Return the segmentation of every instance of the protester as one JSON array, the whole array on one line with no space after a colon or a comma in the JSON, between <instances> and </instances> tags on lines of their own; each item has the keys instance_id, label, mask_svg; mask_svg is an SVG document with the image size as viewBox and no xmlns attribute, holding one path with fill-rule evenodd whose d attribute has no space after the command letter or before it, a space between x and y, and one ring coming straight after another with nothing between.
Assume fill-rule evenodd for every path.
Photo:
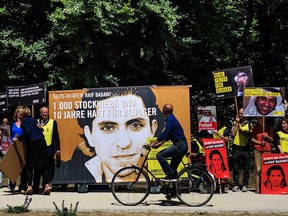
<instances>
[{"instance_id":1,"label":"protester","mask_svg":"<svg viewBox=\"0 0 288 216\"><path fill-rule=\"evenodd\" d=\"M48 159L48 171L49 185L50 189L52 189L52 185L51 183L54 177L55 169L55 154L58 159L60 156L60 142L57 123L55 120L49 118L49 111L48 107L45 106L39 109L40 117L41 117L38 121L41 125L45 140L47 145ZM33 185L34 185L34 191L39 189L40 176L39 173L35 173Z\"/></svg>"},{"instance_id":2,"label":"protester","mask_svg":"<svg viewBox=\"0 0 288 216\"><path fill-rule=\"evenodd\" d=\"M0 161L3 156L2 151L2 141L3 143L6 136L6 139L10 137L10 135L8 131L9 123L9 119L6 117L4 117L1 122L0 137ZM3 173L0 170L0 188L2 188Z\"/></svg>"},{"instance_id":3,"label":"protester","mask_svg":"<svg viewBox=\"0 0 288 216\"><path fill-rule=\"evenodd\" d=\"M242 107L239 111L238 115L236 116L235 121L232 126L231 133L234 138L233 143L232 151L233 171L233 177L234 185L232 189L233 193L234 192L240 191L240 184L239 180L240 176L240 170L243 169L243 173L242 188L241 187L242 192L247 192L248 188L247 190L249 179L249 175L250 153L250 147L249 143L250 139L250 124L243 115L243 109Z\"/></svg>"},{"instance_id":4,"label":"protester","mask_svg":"<svg viewBox=\"0 0 288 216\"><path fill-rule=\"evenodd\" d=\"M196 138L197 137L191 136L191 152L188 152L186 156L191 158L190 159L192 164L205 164L205 156L204 151L203 144L200 143ZM199 140L199 135L198 138Z\"/></svg>"},{"instance_id":5,"label":"protester","mask_svg":"<svg viewBox=\"0 0 288 216\"><path fill-rule=\"evenodd\" d=\"M2 129L0 131L0 161L2 157L2 140L3 136ZM5 117L2 119L1 126L3 126L7 125L9 121L8 122L8 118ZM0 188L2 188L3 173L0 171Z\"/></svg>"},{"instance_id":6,"label":"protester","mask_svg":"<svg viewBox=\"0 0 288 216\"><path fill-rule=\"evenodd\" d=\"M22 115L20 111L23 108L20 106L16 108L13 115L13 119L14 121L11 127L11 137L12 139L16 137L16 138L22 135L21 122ZM23 193L27 190L27 170L25 165L21 172L20 177L20 181L19 190L22 194ZM13 192L15 189L16 182L15 184L10 183L11 191Z\"/></svg>"},{"instance_id":7,"label":"protester","mask_svg":"<svg viewBox=\"0 0 288 216\"><path fill-rule=\"evenodd\" d=\"M255 194L260 192L259 187L261 185L260 183L262 168L262 155L265 153L271 153L271 149L270 145L273 141L274 133L273 128L264 117L257 117L257 124L253 127L252 132L252 136L251 143L253 144L254 148L254 158L256 174L256 190ZM265 121L265 126L264 124Z\"/></svg>"},{"instance_id":8,"label":"protester","mask_svg":"<svg viewBox=\"0 0 288 216\"><path fill-rule=\"evenodd\" d=\"M22 194L27 195L33 195L33 189L32 185L33 179L33 175L34 171L38 169L43 175L43 181L45 188L42 195L50 195L50 191L48 181L48 174L47 170L48 158L46 140L45 142L44 136L40 128L37 124L38 124L37 119L31 117L31 112L28 107L24 107L19 111L22 115L21 122L22 134L18 137L13 138L13 142L18 140L21 141L25 144L27 148L26 157L27 179L27 190Z\"/></svg>"},{"instance_id":9,"label":"protester","mask_svg":"<svg viewBox=\"0 0 288 216\"><path fill-rule=\"evenodd\" d=\"M288 118L286 118L282 120L282 131L277 132L276 137L276 141L278 148L281 154L282 153L288 154Z\"/></svg>"}]
</instances>

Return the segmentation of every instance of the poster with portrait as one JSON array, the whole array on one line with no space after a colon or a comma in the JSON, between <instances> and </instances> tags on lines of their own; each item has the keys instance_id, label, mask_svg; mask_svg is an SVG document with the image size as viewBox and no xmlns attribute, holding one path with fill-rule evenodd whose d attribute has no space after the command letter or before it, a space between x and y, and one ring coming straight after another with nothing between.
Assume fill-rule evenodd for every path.
<instances>
[{"instance_id":1,"label":"poster with portrait","mask_svg":"<svg viewBox=\"0 0 288 216\"><path fill-rule=\"evenodd\" d=\"M288 155L286 154L263 154L262 159L262 163L261 184L261 194L283 194L288 195L288 184L287 186L288 178Z\"/></svg>"},{"instance_id":2,"label":"poster with portrait","mask_svg":"<svg viewBox=\"0 0 288 216\"><path fill-rule=\"evenodd\" d=\"M244 90L243 103L243 113L244 117L284 117L285 115L285 88L283 87L257 87L253 88L245 88Z\"/></svg>"},{"instance_id":3,"label":"poster with portrait","mask_svg":"<svg viewBox=\"0 0 288 216\"><path fill-rule=\"evenodd\" d=\"M204 145L204 151L206 159L207 170L218 179L219 178L230 178L230 174L228 164L226 149L226 145L224 140L220 139L203 138L202 141Z\"/></svg>"},{"instance_id":4,"label":"poster with portrait","mask_svg":"<svg viewBox=\"0 0 288 216\"><path fill-rule=\"evenodd\" d=\"M213 134L216 130L217 132L217 123L216 110L216 106L199 106L201 107L197 107L198 128L198 132L202 131L203 130L207 130L209 134Z\"/></svg>"},{"instance_id":5,"label":"poster with portrait","mask_svg":"<svg viewBox=\"0 0 288 216\"><path fill-rule=\"evenodd\" d=\"M173 104L174 110L174 114L182 125L187 139L190 139L190 115L189 86L176 86L154 87L144 86L142 87L97 88L79 90L57 91L49 92L49 112L50 118L56 119L60 136L61 148L61 158L62 162L56 170L53 183L109 183L116 172L123 167L133 165L139 165L143 162L140 156L143 150L142 146L148 142L149 138L158 137L164 128L165 119L162 110L163 105L167 103Z\"/></svg>"},{"instance_id":6,"label":"poster with portrait","mask_svg":"<svg viewBox=\"0 0 288 216\"><path fill-rule=\"evenodd\" d=\"M225 98L239 96L243 96L243 92L244 88L249 87L254 87L254 82L253 78L252 67L250 66L243 66L245 67L241 67L226 69L213 71L213 80L214 80L217 97L218 98Z\"/></svg>"}]
</instances>

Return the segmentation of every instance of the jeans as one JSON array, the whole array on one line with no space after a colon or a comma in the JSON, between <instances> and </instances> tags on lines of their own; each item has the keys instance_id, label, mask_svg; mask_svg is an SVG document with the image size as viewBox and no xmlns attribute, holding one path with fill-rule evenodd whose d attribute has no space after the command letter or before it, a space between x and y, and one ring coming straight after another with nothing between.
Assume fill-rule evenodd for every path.
<instances>
[{"instance_id":1,"label":"jeans","mask_svg":"<svg viewBox=\"0 0 288 216\"><path fill-rule=\"evenodd\" d=\"M176 173L177 173L177 169L184 155L186 155L187 151L188 151L187 142L185 141L180 141L176 143L175 143L171 146L157 153L156 157L160 164L163 170L166 175L170 175ZM170 165L168 162L166 158L171 156L171 160Z\"/></svg>"}]
</instances>

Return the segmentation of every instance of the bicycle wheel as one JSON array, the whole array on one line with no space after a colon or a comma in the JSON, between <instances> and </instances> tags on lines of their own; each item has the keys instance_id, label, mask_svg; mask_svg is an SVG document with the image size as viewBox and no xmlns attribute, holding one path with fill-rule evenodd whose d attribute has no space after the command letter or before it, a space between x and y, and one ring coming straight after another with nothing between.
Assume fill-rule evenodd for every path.
<instances>
[{"instance_id":1,"label":"bicycle wheel","mask_svg":"<svg viewBox=\"0 0 288 216\"><path fill-rule=\"evenodd\" d=\"M111 187L112 193L115 199L120 203L124 205L131 206L137 205L143 202L149 194L150 188L150 181L148 177L145 173L141 171L139 167L125 167L121 169L113 176L111 183Z\"/></svg>"},{"instance_id":2,"label":"bicycle wheel","mask_svg":"<svg viewBox=\"0 0 288 216\"><path fill-rule=\"evenodd\" d=\"M189 206L197 207L200 206L204 205L208 202L209 202L212 197L214 193L214 182L212 178L209 173L205 171L198 168L189 168L189 167L184 169L179 173L177 182L176 186L177 194L178 199L183 203Z\"/></svg>"}]
</instances>

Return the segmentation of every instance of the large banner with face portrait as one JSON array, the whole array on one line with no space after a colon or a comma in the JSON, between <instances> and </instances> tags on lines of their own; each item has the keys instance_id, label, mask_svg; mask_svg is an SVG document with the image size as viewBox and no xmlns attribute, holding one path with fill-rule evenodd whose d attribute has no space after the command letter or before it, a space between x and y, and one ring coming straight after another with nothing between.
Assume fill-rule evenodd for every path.
<instances>
[{"instance_id":1,"label":"large banner with face portrait","mask_svg":"<svg viewBox=\"0 0 288 216\"><path fill-rule=\"evenodd\" d=\"M204 151L206 159L207 170L213 175L217 178L230 178L230 174L228 164L226 149L226 145L224 140L220 139L203 138L202 141L204 145Z\"/></svg>"},{"instance_id":2,"label":"large banner with face portrait","mask_svg":"<svg viewBox=\"0 0 288 216\"><path fill-rule=\"evenodd\" d=\"M288 195L288 184L287 186L288 180L288 154L263 154L262 159L262 164L261 185L261 194L284 194Z\"/></svg>"},{"instance_id":3,"label":"large banner with face portrait","mask_svg":"<svg viewBox=\"0 0 288 216\"><path fill-rule=\"evenodd\" d=\"M60 136L61 148L61 162L56 169L55 175L53 183L106 183L110 182L114 174L122 167L133 165L140 165L142 161L140 155L143 150L142 146L147 143L149 139L160 135L164 128L165 119L161 110L164 104L171 103L174 108L174 114L181 124L184 130L189 144L190 140L190 113L189 86L146 87L99 88L79 90L59 91L49 92L49 112L50 118L56 119Z\"/></svg>"},{"instance_id":4,"label":"large banner with face portrait","mask_svg":"<svg viewBox=\"0 0 288 216\"><path fill-rule=\"evenodd\" d=\"M283 87L257 87L253 88L245 88L244 90L243 103L243 113L244 117L284 117L285 115L285 88Z\"/></svg>"},{"instance_id":5,"label":"large banner with face portrait","mask_svg":"<svg viewBox=\"0 0 288 216\"><path fill-rule=\"evenodd\" d=\"M253 87L254 85L253 77L252 68L251 66L243 66L245 67L240 67L213 71L213 78L214 80L217 97L218 98L225 98L239 96L243 96L243 89L247 87Z\"/></svg>"}]
</instances>

